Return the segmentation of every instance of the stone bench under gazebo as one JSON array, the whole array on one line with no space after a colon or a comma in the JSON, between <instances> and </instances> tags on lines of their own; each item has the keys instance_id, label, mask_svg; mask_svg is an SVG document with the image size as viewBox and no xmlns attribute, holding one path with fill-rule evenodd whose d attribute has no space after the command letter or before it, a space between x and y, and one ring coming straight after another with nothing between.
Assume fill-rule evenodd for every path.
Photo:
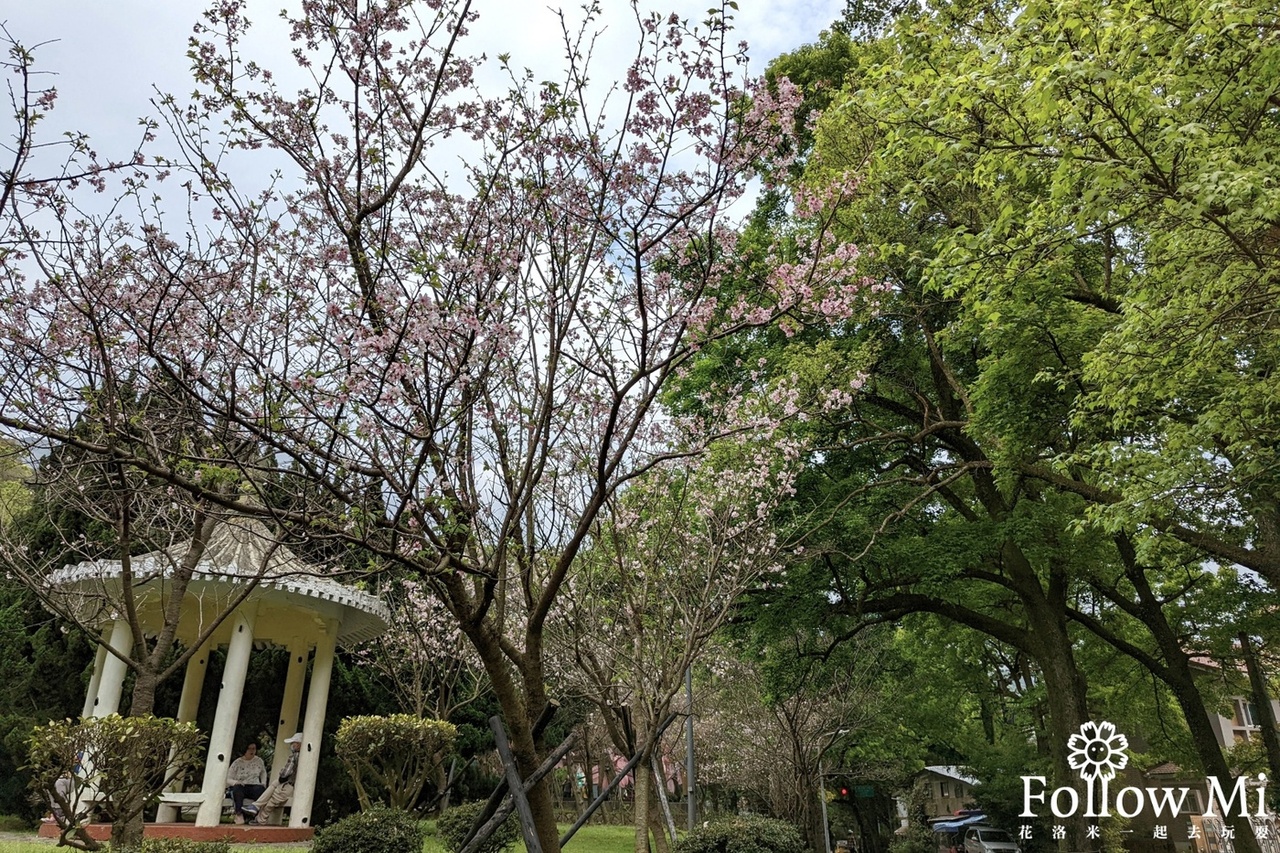
<instances>
[{"instance_id":1,"label":"stone bench under gazebo","mask_svg":"<svg viewBox=\"0 0 1280 853\"><path fill-rule=\"evenodd\" d=\"M337 582L281 544L259 520L237 517L219 522L201 556L184 597L177 632L177 640L189 648L207 626L244 596L188 662L176 718L184 723L195 720L211 650L227 647L202 783L198 791L169 791L163 796L156 822L145 826L146 837L231 838L236 841L269 840L282 842L312 837L311 814L319 766L319 753L336 646L348 648L381 635L387 628L390 613L380 599ZM289 661L276 733L277 745L299 730L303 736L287 827L221 824L226 783L250 661L255 646L273 645L288 649ZM99 560L66 567L50 575L50 587L86 622L97 625L112 647L122 649L132 644L129 622L103 605L120 599L123 569L119 560ZM131 559L138 616L145 633L157 632L163 623L161 608L165 583L187 550L188 542ZM100 644L84 703L85 718L118 713L127 666ZM274 779L287 758L288 750L275 749L269 779ZM194 824L179 822L182 808L196 809ZM110 827L92 826L93 834L107 837ZM41 835L56 834L56 826L43 826ZM304 691L306 695L305 716L299 725ZM307 683L307 661L315 650Z\"/></svg>"}]
</instances>

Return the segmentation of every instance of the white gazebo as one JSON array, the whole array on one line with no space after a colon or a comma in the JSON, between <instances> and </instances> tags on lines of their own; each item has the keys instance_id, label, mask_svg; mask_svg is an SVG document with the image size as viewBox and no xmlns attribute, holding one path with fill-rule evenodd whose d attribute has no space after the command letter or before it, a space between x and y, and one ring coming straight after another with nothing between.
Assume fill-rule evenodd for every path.
<instances>
[{"instance_id":1,"label":"white gazebo","mask_svg":"<svg viewBox=\"0 0 1280 853\"><path fill-rule=\"evenodd\" d=\"M300 559L258 520L235 516L218 524L201 556L182 602L177 637L187 648L257 580L257 584L211 634L187 665L177 716L183 722L195 720L211 649L228 647L200 792L171 792L164 795L156 823L176 822L180 805L197 807L195 827L216 827L221 821L228 766L234 758L234 741L251 654L255 646L274 645L289 649L289 662L277 727L276 745L300 730L303 736L288 827L309 830L324 720L336 646L349 647L380 635L388 626L389 612L380 599L342 584ZM122 567L119 560L99 560L66 567L50 575L50 584L83 619L99 624L112 647L125 650L132 642L129 625L110 604L120 600ZM175 567L187 552L189 542L131 559L138 616L147 634L159 631ZM126 670L124 662L100 645L83 707L83 717L118 713ZM279 772L288 750L276 748L270 778ZM305 684L308 658L314 650L309 684ZM306 691L305 720L298 724Z\"/></svg>"}]
</instances>

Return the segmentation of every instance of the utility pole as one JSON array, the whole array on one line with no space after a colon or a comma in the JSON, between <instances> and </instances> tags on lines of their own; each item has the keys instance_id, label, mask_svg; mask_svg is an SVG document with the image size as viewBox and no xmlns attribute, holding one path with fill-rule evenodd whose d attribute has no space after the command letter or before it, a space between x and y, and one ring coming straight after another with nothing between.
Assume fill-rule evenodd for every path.
<instances>
[{"instance_id":1,"label":"utility pole","mask_svg":"<svg viewBox=\"0 0 1280 853\"><path fill-rule=\"evenodd\" d=\"M685 681L688 709L688 714L686 720L686 789L687 811L687 831L693 832L696 822L696 806L694 798L695 782L694 738L693 719L693 695L691 671L691 667L686 669Z\"/></svg>"}]
</instances>

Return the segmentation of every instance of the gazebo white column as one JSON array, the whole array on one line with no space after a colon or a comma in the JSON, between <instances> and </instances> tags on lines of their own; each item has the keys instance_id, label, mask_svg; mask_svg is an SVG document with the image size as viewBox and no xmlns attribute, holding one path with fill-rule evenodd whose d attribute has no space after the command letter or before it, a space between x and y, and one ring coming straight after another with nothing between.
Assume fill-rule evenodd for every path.
<instances>
[{"instance_id":1,"label":"gazebo white column","mask_svg":"<svg viewBox=\"0 0 1280 853\"><path fill-rule=\"evenodd\" d=\"M284 741L299 730L299 717L305 680L307 659L309 654L309 645L304 639L291 641L288 648L289 661L275 740L272 764L269 780L274 780L286 761L289 751Z\"/></svg>"},{"instance_id":2,"label":"gazebo white column","mask_svg":"<svg viewBox=\"0 0 1280 853\"><path fill-rule=\"evenodd\" d=\"M195 820L196 826L217 826L220 821L228 768L233 756L234 737L253 643L253 631L256 618L257 602L251 601L240 606L232 617L234 621L211 735L201 791L204 795Z\"/></svg>"},{"instance_id":3,"label":"gazebo white column","mask_svg":"<svg viewBox=\"0 0 1280 853\"><path fill-rule=\"evenodd\" d=\"M209 654L208 644L195 652L189 660L186 668L177 716L178 722L190 722L196 719L204 681L207 669Z\"/></svg>"},{"instance_id":4,"label":"gazebo white column","mask_svg":"<svg viewBox=\"0 0 1280 853\"><path fill-rule=\"evenodd\" d=\"M109 653L105 645L100 643L98 646L91 678L87 689L81 717L86 718L91 716L100 686L106 658Z\"/></svg>"},{"instance_id":5,"label":"gazebo white column","mask_svg":"<svg viewBox=\"0 0 1280 853\"><path fill-rule=\"evenodd\" d=\"M320 749L339 624L336 619L328 619L326 623L324 632L317 642L307 699L302 741L289 824L291 828L310 827L310 811L312 806L318 774Z\"/></svg>"},{"instance_id":6,"label":"gazebo white column","mask_svg":"<svg viewBox=\"0 0 1280 853\"><path fill-rule=\"evenodd\" d=\"M92 708L89 715L93 717L104 717L118 712L127 667L123 659L107 651L102 667L97 682ZM133 642L132 634L128 621L122 617L115 621L109 641L111 647L126 655L131 653Z\"/></svg>"},{"instance_id":7,"label":"gazebo white column","mask_svg":"<svg viewBox=\"0 0 1280 853\"><path fill-rule=\"evenodd\" d=\"M185 671L184 680L177 716L178 722L189 722L195 720L197 713L209 657L209 649L207 644L195 652L189 660ZM160 805L157 814L157 822L173 822L179 820L179 811L176 806ZM171 791L181 791L182 783L179 777L170 786Z\"/></svg>"}]
</instances>

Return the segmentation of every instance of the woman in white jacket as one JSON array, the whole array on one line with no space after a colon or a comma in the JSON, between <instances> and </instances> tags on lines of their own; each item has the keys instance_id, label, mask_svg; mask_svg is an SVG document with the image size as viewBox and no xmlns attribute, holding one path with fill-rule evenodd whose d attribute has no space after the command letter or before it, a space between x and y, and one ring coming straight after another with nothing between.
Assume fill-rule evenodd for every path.
<instances>
[{"instance_id":1,"label":"woman in white jacket","mask_svg":"<svg viewBox=\"0 0 1280 853\"><path fill-rule=\"evenodd\" d=\"M257 756L257 743L251 742L246 745L244 754L232 762L228 770L227 781L234 804L234 819L237 824L245 823L243 805L246 799L251 802L261 796L266 789L267 772L262 759Z\"/></svg>"}]
</instances>

